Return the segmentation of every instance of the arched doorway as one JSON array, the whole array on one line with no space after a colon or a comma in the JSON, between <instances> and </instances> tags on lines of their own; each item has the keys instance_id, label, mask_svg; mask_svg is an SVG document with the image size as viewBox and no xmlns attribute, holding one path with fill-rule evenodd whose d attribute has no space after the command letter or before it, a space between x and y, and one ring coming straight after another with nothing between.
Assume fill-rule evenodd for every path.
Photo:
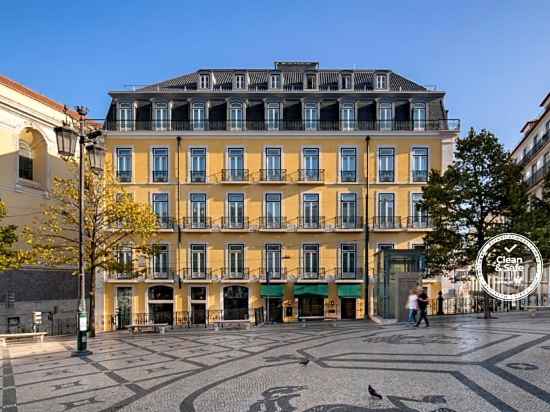
<instances>
[{"instance_id":1,"label":"arched doorway","mask_svg":"<svg viewBox=\"0 0 550 412\"><path fill-rule=\"evenodd\" d=\"M243 320L248 319L249 315L248 303L249 299L249 291L247 287L235 285L236 286L228 286L223 289L224 320Z\"/></svg>"},{"instance_id":2,"label":"arched doorway","mask_svg":"<svg viewBox=\"0 0 550 412\"><path fill-rule=\"evenodd\" d=\"M148 301L149 321L156 323L166 323L172 326L173 322L173 299L174 293L173 288L166 286L160 285L156 286L150 287L148 291Z\"/></svg>"}]
</instances>

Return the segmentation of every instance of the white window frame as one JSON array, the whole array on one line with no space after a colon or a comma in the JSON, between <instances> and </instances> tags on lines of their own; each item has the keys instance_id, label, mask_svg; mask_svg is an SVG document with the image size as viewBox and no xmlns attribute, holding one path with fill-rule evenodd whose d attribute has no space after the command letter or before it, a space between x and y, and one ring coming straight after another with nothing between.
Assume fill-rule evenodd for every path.
<instances>
[{"instance_id":1,"label":"white window frame","mask_svg":"<svg viewBox=\"0 0 550 412\"><path fill-rule=\"evenodd\" d=\"M198 145L197 146L193 145L188 147L188 163L189 183L196 184L203 184L208 183L208 161L209 159L208 146ZM204 182L194 182L192 181L191 172L193 171L192 167L193 165L192 158L193 160L193 155L192 153L193 149L204 149L205 151L205 177Z\"/></svg>"},{"instance_id":2,"label":"white window frame","mask_svg":"<svg viewBox=\"0 0 550 412\"><path fill-rule=\"evenodd\" d=\"M230 115L229 117L230 121L230 130L243 130L244 126L244 105L239 102L230 103L229 111ZM240 119L235 115L240 112Z\"/></svg>"},{"instance_id":3,"label":"white window frame","mask_svg":"<svg viewBox=\"0 0 550 412\"><path fill-rule=\"evenodd\" d=\"M338 182L346 184L355 183L359 182L359 175L358 177L359 169L359 150L357 146L348 145L338 146L338 156L339 160L338 169ZM342 151L347 149L353 149L355 152L355 178L352 180L343 182L342 178L343 166L343 157Z\"/></svg>"},{"instance_id":4,"label":"white window frame","mask_svg":"<svg viewBox=\"0 0 550 412\"><path fill-rule=\"evenodd\" d=\"M397 175L397 149L395 146L385 145L381 145L376 147L376 161L377 165L376 172L376 180L378 184L394 184L398 182ZM381 162L380 161L380 149L393 149L393 180L389 182L384 182L380 181Z\"/></svg>"},{"instance_id":5,"label":"white window frame","mask_svg":"<svg viewBox=\"0 0 550 412\"><path fill-rule=\"evenodd\" d=\"M170 156L170 147L165 145L151 145L150 148L150 182L156 184L169 184L171 176L170 175L170 163L171 165ZM155 149L166 149L167 153L167 178L166 182L157 182L154 180L155 164L155 157L154 153Z\"/></svg>"},{"instance_id":6,"label":"white window frame","mask_svg":"<svg viewBox=\"0 0 550 412\"><path fill-rule=\"evenodd\" d=\"M388 90L389 88L389 77L387 73L376 73L375 78L375 86L376 90Z\"/></svg>"},{"instance_id":7,"label":"white window frame","mask_svg":"<svg viewBox=\"0 0 550 412\"><path fill-rule=\"evenodd\" d=\"M426 130L427 120L427 104L423 102L417 102L413 104L412 116L413 120L413 131L422 131ZM423 113L423 119L417 119L416 117L417 113Z\"/></svg>"},{"instance_id":8,"label":"white window frame","mask_svg":"<svg viewBox=\"0 0 550 412\"><path fill-rule=\"evenodd\" d=\"M135 106L133 102L129 102L119 102L117 111L119 127L118 129L121 131L129 131L134 130L135 125L134 121L135 117ZM122 112L129 114L123 120Z\"/></svg>"},{"instance_id":9,"label":"white window frame","mask_svg":"<svg viewBox=\"0 0 550 412\"><path fill-rule=\"evenodd\" d=\"M409 178L411 183L418 184L418 183L422 184L426 183L429 177L429 173L431 169L431 147L427 145L412 145L410 151L410 174ZM415 158L414 151L416 149L426 149L427 153L427 177L425 181L414 181L413 174L415 170L414 159Z\"/></svg>"},{"instance_id":10,"label":"white window frame","mask_svg":"<svg viewBox=\"0 0 550 412\"><path fill-rule=\"evenodd\" d=\"M199 88L202 89L210 89L211 87L211 78L210 74L201 73L199 79Z\"/></svg>"},{"instance_id":11,"label":"white window frame","mask_svg":"<svg viewBox=\"0 0 550 412\"><path fill-rule=\"evenodd\" d=\"M191 108L192 120L191 118L192 124L192 129L196 131L200 131L205 130L207 119L206 115L207 113L207 108L205 103L201 102L192 103ZM197 114L202 111L203 118L197 118Z\"/></svg>"},{"instance_id":12,"label":"white window frame","mask_svg":"<svg viewBox=\"0 0 550 412\"><path fill-rule=\"evenodd\" d=\"M171 115L170 104L167 102L153 102L153 122L155 131L166 131L170 129L170 119ZM165 111L165 119L162 114L159 120L159 113L163 113L161 112ZM160 125L158 124L160 121Z\"/></svg>"},{"instance_id":13,"label":"white window frame","mask_svg":"<svg viewBox=\"0 0 550 412\"><path fill-rule=\"evenodd\" d=\"M133 145L118 145L113 148L113 157L115 160L115 176L118 184L130 184L134 183L135 177L135 151ZM131 153L131 176L130 181L126 182L122 182L118 181L119 162L118 161L118 149L129 149Z\"/></svg>"}]
</instances>

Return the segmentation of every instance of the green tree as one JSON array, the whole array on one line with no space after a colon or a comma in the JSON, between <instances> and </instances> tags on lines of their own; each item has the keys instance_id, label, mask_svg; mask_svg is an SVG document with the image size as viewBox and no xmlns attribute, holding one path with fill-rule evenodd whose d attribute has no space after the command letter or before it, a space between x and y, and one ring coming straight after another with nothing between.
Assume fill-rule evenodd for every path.
<instances>
[{"instance_id":1,"label":"green tree","mask_svg":"<svg viewBox=\"0 0 550 412\"><path fill-rule=\"evenodd\" d=\"M22 264L29 263L28 258L28 254L25 252L13 248L18 239L17 232L17 227L14 225L0 225L0 272L10 269L18 269ZM0 222L7 216L7 209L4 203L0 199Z\"/></svg>"},{"instance_id":2,"label":"green tree","mask_svg":"<svg viewBox=\"0 0 550 412\"><path fill-rule=\"evenodd\" d=\"M127 268L119 263L116 251L122 246L131 246L134 251L133 256L135 260L140 260L145 256L150 256L152 249L150 242L157 228L157 217L148 205L134 201L133 197L127 194L122 186L113 181L112 174L107 172L100 176L87 169L85 175L85 213L84 217L85 271L90 277L91 282L89 319L90 335L95 337L95 277L98 269L123 271ZM78 178L54 178L50 202L44 206L41 216L34 221L32 227L26 227L24 231L27 242L31 247L36 262L49 265L78 265L79 251L79 210ZM78 169L74 167L75 177Z\"/></svg>"},{"instance_id":3,"label":"green tree","mask_svg":"<svg viewBox=\"0 0 550 412\"><path fill-rule=\"evenodd\" d=\"M436 274L473 264L480 249L486 240L505 231L508 227L513 226L524 210L528 200L526 188L522 181L521 169L499 142L496 136L487 130L482 130L478 133L471 128L467 137L456 139L455 162L442 173L435 170L431 171L428 183L423 190L424 198L422 205L431 217L433 224L433 231L427 234L425 240L428 268L431 273ZM484 310L486 318L490 317L488 296L485 295Z\"/></svg>"}]
</instances>

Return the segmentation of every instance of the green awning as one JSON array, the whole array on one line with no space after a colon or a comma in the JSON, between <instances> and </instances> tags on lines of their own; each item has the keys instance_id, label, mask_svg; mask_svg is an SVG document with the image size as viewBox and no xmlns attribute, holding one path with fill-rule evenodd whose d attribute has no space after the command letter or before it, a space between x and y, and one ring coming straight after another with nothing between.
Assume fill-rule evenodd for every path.
<instances>
[{"instance_id":1,"label":"green awning","mask_svg":"<svg viewBox=\"0 0 550 412\"><path fill-rule=\"evenodd\" d=\"M294 296L307 295L328 296L328 284L296 284L294 287Z\"/></svg>"},{"instance_id":2,"label":"green awning","mask_svg":"<svg viewBox=\"0 0 550 412\"><path fill-rule=\"evenodd\" d=\"M338 287L338 295L339 297L350 298L361 298L362 294L361 285L353 284L339 284Z\"/></svg>"},{"instance_id":3,"label":"green awning","mask_svg":"<svg viewBox=\"0 0 550 412\"><path fill-rule=\"evenodd\" d=\"M283 297L284 295L284 289L283 285L279 285L277 284L275 285L261 285L261 296L264 297Z\"/></svg>"}]
</instances>

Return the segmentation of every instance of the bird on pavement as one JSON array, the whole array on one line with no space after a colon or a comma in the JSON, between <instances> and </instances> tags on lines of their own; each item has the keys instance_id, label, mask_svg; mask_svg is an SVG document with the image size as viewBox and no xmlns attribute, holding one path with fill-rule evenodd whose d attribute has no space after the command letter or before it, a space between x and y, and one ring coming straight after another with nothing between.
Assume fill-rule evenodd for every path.
<instances>
[{"instance_id":1,"label":"bird on pavement","mask_svg":"<svg viewBox=\"0 0 550 412\"><path fill-rule=\"evenodd\" d=\"M370 384L368 387L368 391L371 396L380 399L384 398L378 393L376 391Z\"/></svg>"},{"instance_id":2,"label":"bird on pavement","mask_svg":"<svg viewBox=\"0 0 550 412\"><path fill-rule=\"evenodd\" d=\"M304 366L307 366L310 361L309 359L303 359L299 361L299 365L300 364Z\"/></svg>"}]
</instances>

